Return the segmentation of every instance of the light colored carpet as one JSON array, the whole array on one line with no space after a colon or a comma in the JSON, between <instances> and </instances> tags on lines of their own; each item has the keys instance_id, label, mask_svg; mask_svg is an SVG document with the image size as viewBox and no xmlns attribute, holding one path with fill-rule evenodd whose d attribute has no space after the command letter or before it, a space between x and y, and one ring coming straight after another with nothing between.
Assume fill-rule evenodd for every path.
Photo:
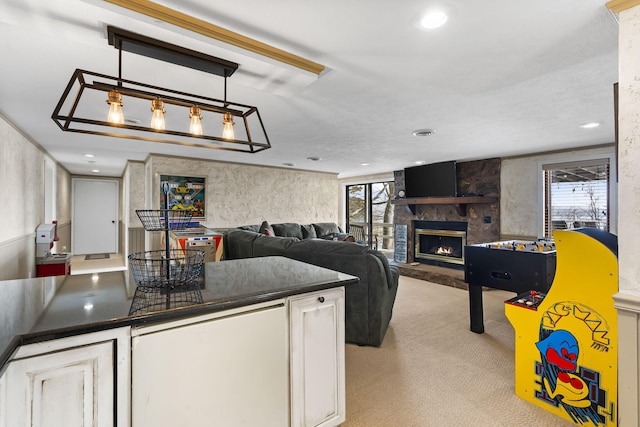
<instances>
[{"instance_id":1,"label":"light colored carpet","mask_svg":"<svg viewBox=\"0 0 640 427\"><path fill-rule=\"evenodd\" d=\"M398 294L390 326L380 348L364 347L348 344L346 348L346 387L347 421L341 426L348 427L444 426L539 427L574 426L576 425L517 397L514 391L514 337L513 328L504 315L504 301L516 294L494 290L484 291L485 334L475 334L469 330L468 291L401 276Z\"/></svg>"}]
</instances>

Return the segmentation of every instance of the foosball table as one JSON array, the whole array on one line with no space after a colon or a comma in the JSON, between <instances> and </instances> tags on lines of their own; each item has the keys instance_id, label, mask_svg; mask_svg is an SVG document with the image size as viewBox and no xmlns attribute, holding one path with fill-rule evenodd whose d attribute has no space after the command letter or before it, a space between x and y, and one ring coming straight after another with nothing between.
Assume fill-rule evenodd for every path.
<instances>
[{"instance_id":1,"label":"foosball table","mask_svg":"<svg viewBox=\"0 0 640 427\"><path fill-rule=\"evenodd\" d=\"M519 294L530 291L535 291L545 293L549 290L554 278L556 265L556 254L555 245L552 240L540 239L535 241L515 240L469 245L465 246L465 281L468 285L469 298L470 326L471 331L478 333L484 333L482 288L486 287L509 291Z\"/></svg>"}]
</instances>

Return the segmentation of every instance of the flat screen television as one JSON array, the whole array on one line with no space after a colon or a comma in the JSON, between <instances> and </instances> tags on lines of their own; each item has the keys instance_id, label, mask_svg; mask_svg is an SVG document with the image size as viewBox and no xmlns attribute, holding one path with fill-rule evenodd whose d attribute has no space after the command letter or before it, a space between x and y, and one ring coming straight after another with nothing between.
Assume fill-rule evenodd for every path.
<instances>
[{"instance_id":1,"label":"flat screen television","mask_svg":"<svg viewBox=\"0 0 640 427\"><path fill-rule=\"evenodd\" d=\"M456 164L455 160L437 163L429 164L406 168L404 169L405 177L405 194L407 198L440 197L457 197L457 187Z\"/></svg>"}]
</instances>

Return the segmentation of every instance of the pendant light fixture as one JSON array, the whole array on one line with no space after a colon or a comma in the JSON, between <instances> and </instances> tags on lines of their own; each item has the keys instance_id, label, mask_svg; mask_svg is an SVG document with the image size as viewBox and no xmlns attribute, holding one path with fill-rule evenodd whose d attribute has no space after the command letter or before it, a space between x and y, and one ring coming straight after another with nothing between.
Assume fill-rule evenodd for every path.
<instances>
[{"instance_id":1,"label":"pendant light fixture","mask_svg":"<svg viewBox=\"0 0 640 427\"><path fill-rule=\"evenodd\" d=\"M189 118L190 116L190 132L194 135L202 135L203 133L202 122L201 124L202 117L200 108L194 105L190 109Z\"/></svg>"},{"instance_id":2,"label":"pendant light fixture","mask_svg":"<svg viewBox=\"0 0 640 427\"><path fill-rule=\"evenodd\" d=\"M236 63L113 27L109 26L107 30L109 43L118 49L118 78L76 68L51 117L63 131L183 145L189 147L208 148L255 153L271 147L257 107L227 101L227 80L240 66ZM145 83L136 82L122 77L122 55L123 51L182 66L224 78L224 100L165 88ZM105 99L109 106L107 118L94 116L96 92L99 98ZM222 132L219 126L208 135L202 125L202 119L213 124L222 122ZM148 114L150 102L152 118L148 127L133 119ZM127 115L131 120L125 120L122 108L125 102ZM165 122L167 112L172 118Z\"/></svg>"},{"instance_id":3,"label":"pendant light fixture","mask_svg":"<svg viewBox=\"0 0 640 427\"><path fill-rule=\"evenodd\" d=\"M224 139L231 140L235 139L234 131L233 127L235 124L230 113L225 113L223 117L223 129L222 136Z\"/></svg>"},{"instance_id":4,"label":"pendant light fixture","mask_svg":"<svg viewBox=\"0 0 640 427\"><path fill-rule=\"evenodd\" d=\"M108 96L106 103L110 105L107 119L109 123L118 124L124 124L124 117L122 109L123 103L121 94L115 90L110 90Z\"/></svg>"},{"instance_id":5,"label":"pendant light fixture","mask_svg":"<svg viewBox=\"0 0 640 427\"><path fill-rule=\"evenodd\" d=\"M151 109L152 113L151 123L150 125L152 129L159 130L165 130L166 125L165 124L164 113L165 115L164 103L161 99L157 98L152 101L152 105Z\"/></svg>"},{"instance_id":6,"label":"pendant light fixture","mask_svg":"<svg viewBox=\"0 0 640 427\"><path fill-rule=\"evenodd\" d=\"M235 124L233 120L232 116L229 112L225 112L223 116L223 122L222 120L223 128L222 137L227 140L231 140L235 139L234 131L233 127ZM225 77L224 82L224 98L225 108L227 105L227 77Z\"/></svg>"}]
</instances>

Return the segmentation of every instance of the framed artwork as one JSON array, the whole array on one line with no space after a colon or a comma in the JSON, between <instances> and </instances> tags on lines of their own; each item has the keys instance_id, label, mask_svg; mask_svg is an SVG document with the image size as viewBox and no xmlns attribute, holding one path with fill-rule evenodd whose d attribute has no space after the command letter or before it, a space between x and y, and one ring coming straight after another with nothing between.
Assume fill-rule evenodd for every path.
<instances>
[{"instance_id":1,"label":"framed artwork","mask_svg":"<svg viewBox=\"0 0 640 427\"><path fill-rule=\"evenodd\" d=\"M160 209L185 210L189 210L194 212L192 218L204 220L206 215L205 191L206 185L206 179L201 177L192 177L169 175L160 175Z\"/></svg>"}]
</instances>

